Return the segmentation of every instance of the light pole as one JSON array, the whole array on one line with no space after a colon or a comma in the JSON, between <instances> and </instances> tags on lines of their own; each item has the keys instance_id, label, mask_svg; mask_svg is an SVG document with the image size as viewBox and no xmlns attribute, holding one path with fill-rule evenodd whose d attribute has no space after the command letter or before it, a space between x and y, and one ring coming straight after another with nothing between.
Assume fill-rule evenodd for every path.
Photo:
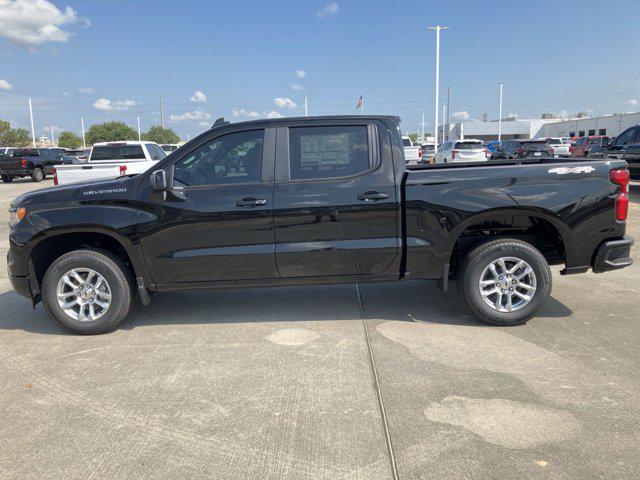
<instances>
[{"instance_id":1,"label":"light pole","mask_svg":"<svg viewBox=\"0 0 640 480\"><path fill-rule=\"evenodd\" d=\"M304 105L305 117L309 116L308 115L308 98L306 95L304 98Z\"/></svg>"},{"instance_id":2,"label":"light pole","mask_svg":"<svg viewBox=\"0 0 640 480\"><path fill-rule=\"evenodd\" d=\"M435 100L434 104L435 108L435 115L434 128L436 132L436 143L434 149L434 153L437 153L438 149L437 139L438 137L437 131L439 122L438 121L439 99L439 77L440 43L440 31L450 29L450 27L446 27L438 25L432 27L428 27L429 30L435 30L436 34L436 57L435 80Z\"/></svg>"},{"instance_id":3,"label":"light pole","mask_svg":"<svg viewBox=\"0 0 640 480\"><path fill-rule=\"evenodd\" d=\"M33 148L36 148L36 144L35 133L33 116L32 103L32 99L30 98L28 99L30 118L31 130L32 136Z\"/></svg>"},{"instance_id":4,"label":"light pole","mask_svg":"<svg viewBox=\"0 0 640 480\"><path fill-rule=\"evenodd\" d=\"M503 97L503 81L499 81L499 111L498 132L498 141L501 141L502 127L502 119Z\"/></svg>"},{"instance_id":5,"label":"light pole","mask_svg":"<svg viewBox=\"0 0 640 480\"><path fill-rule=\"evenodd\" d=\"M86 148L85 131L84 120L82 116L81 118L81 125L82 133L83 149L87 149Z\"/></svg>"}]
</instances>

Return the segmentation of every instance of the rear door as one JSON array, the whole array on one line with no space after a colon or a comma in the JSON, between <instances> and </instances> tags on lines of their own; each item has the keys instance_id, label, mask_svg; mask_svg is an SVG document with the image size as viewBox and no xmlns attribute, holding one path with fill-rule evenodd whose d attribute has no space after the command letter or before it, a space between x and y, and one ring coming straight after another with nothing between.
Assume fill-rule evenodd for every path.
<instances>
[{"instance_id":1,"label":"rear door","mask_svg":"<svg viewBox=\"0 0 640 480\"><path fill-rule=\"evenodd\" d=\"M400 245L399 214L400 200L397 192L392 160L389 132L383 123L372 120L352 121L342 120L328 123L310 121L304 126L278 126L274 219L276 248L276 260L280 276L285 279L305 277L333 277L338 280L345 277L389 276L397 278Z\"/></svg>"},{"instance_id":2,"label":"rear door","mask_svg":"<svg viewBox=\"0 0 640 480\"><path fill-rule=\"evenodd\" d=\"M169 288L189 283L253 281L261 279L276 279L278 274L275 262L273 222L273 182L275 143L275 128L262 128L255 126L230 127L214 133L177 155L167 171L175 189L163 197L151 192L147 182L142 183L140 192L141 208L139 232L146 261L152 277L156 283Z\"/></svg>"}]
</instances>

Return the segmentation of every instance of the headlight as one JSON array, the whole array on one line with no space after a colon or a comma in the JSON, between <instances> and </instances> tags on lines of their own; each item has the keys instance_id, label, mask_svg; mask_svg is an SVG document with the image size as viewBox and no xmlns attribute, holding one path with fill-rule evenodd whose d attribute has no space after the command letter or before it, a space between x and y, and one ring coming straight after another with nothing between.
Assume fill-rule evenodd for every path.
<instances>
[{"instance_id":1,"label":"headlight","mask_svg":"<svg viewBox=\"0 0 640 480\"><path fill-rule=\"evenodd\" d=\"M11 208L9 212L10 214L9 227L13 227L19 223L26 215L26 209L23 207L17 208L13 207L15 208Z\"/></svg>"}]
</instances>

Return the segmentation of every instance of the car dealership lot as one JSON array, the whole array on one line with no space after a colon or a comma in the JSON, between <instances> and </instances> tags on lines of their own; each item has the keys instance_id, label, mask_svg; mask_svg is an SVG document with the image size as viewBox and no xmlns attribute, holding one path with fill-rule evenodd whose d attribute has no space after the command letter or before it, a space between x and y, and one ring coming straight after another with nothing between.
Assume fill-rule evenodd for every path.
<instances>
[{"instance_id":1,"label":"car dealership lot","mask_svg":"<svg viewBox=\"0 0 640 480\"><path fill-rule=\"evenodd\" d=\"M40 305L33 311L27 300L12 293L3 265L0 278L0 478L247 478L362 479L392 478L392 469L356 287L350 285L170 293L157 295L149 307L138 309L117 332L92 338L65 334L46 315ZM638 264L618 272L561 277L554 268L555 292L540 316L523 326L508 328L489 327L474 320L452 292L442 295L432 283L416 282L360 286L365 316L399 478L631 478L640 468L640 356ZM20 193L42 187L26 179L0 185L0 252L6 256L8 230L6 213L10 200ZM640 240L640 186L634 187L628 232ZM640 259L638 245L632 255Z\"/></svg>"}]
</instances>

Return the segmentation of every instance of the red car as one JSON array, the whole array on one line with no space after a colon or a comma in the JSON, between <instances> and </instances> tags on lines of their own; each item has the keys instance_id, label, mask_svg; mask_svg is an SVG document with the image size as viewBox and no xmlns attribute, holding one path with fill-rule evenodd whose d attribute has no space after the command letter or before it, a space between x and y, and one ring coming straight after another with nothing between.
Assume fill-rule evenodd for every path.
<instances>
[{"instance_id":1,"label":"red car","mask_svg":"<svg viewBox=\"0 0 640 480\"><path fill-rule=\"evenodd\" d=\"M593 148L594 149L600 151L603 147L607 147L610 143L611 138L607 136L591 136L587 137L582 137L578 139L572 147L570 147L570 152L572 157L587 157Z\"/></svg>"}]
</instances>

